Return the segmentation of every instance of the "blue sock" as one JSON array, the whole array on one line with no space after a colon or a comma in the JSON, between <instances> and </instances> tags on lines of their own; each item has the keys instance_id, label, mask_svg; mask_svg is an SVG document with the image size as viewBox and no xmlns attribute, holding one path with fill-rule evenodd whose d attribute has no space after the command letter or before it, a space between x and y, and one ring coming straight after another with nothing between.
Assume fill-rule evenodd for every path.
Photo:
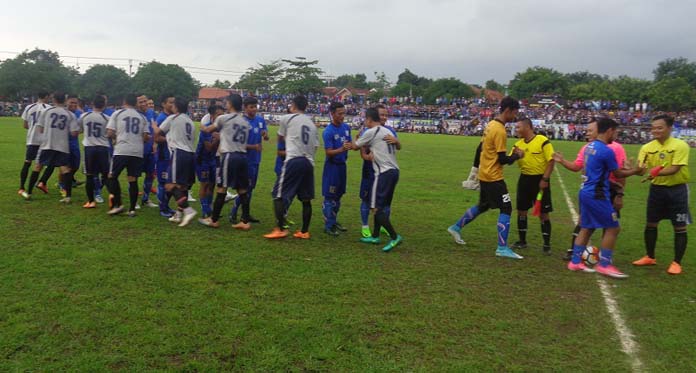
<instances>
[{"instance_id":1,"label":"blue sock","mask_svg":"<svg viewBox=\"0 0 696 373\"><path fill-rule=\"evenodd\" d=\"M322 205L322 210L324 217L325 225L325 229L331 229L336 223L336 216L334 212L335 200L325 198Z\"/></svg>"},{"instance_id":2,"label":"blue sock","mask_svg":"<svg viewBox=\"0 0 696 373\"><path fill-rule=\"evenodd\" d=\"M100 178L95 176L94 178L95 190L95 196L101 196L101 191L103 186Z\"/></svg>"},{"instance_id":3,"label":"blue sock","mask_svg":"<svg viewBox=\"0 0 696 373\"><path fill-rule=\"evenodd\" d=\"M602 248L600 248L600 259L599 264L603 267L605 267L612 264L613 250Z\"/></svg>"},{"instance_id":4,"label":"blue sock","mask_svg":"<svg viewBox=\"0 0 696 373\"><path fill-rule=\"evenodd\" d=\"M335 199L334 202L333 212L337 221L337 217L340 210L341 204L341 203L340 199Z\"/></svg>"},{"instance_id":5,"label":"blue sock","mask_svg":"<svg viewBox=\"0 0 696 373\"><path fill-rule=\"evenodd\" d=\"M572 258L571 261L573 264L577 264L581 263L582 259L582 254L584 250L584 246L575 244L573 246Z\"/></svg>"},{"instance_id":6,"label":"blue sock","mask_svg":"<svg viewBox=\"0 0 696 373\"><path fill-rule=\"evenodd\" d=\"M201 208L203 215L209 216L212 212L211 207L211 203L212 197L207 195L200 198Z\"/></svg>"},{"instance_id":7,"label":"blue sock","mask_svg":"<svg viewBox=\"0 0 696 373\"><path fill-rule=\"evenodd\" d=\"M164 183L160 182L158 182L157 193L157 197L159 201L160 210L161 212L165 212L169 210L168 201L167 197L166 196L166 192L164 187Z\"/></svg>"},{"instance_id":8,"label":"blue sock","mask_svg":"<svg viewBox=\"0 0 696 373\"><path fill-rule=\"evenodd\" d=\"M466 225L472 221L480 214L478 205L477 205L468 209L464 215L460 218L456 224L459 228L461 228Z\"/></svg>"},{"instance_id":9,"label":"blue sock","mask_svg":"<svg viewBox=\"0 0 696 373\"><path fill-rule=\"evenodd\" d=\"M236 198L232 207L230 211L230 216L236 216L238 212L238 210L241 204L241 198L237 197L239 198Z\"/></svg>"},{"instance_id":10,"label":"blue sock","mask_svg":"<svg viewBox=\"0 0 696 373\"><path fill-rule=\"evenodd\" d=\"M150 195L153 183L153 178L148 175L144 178L143 187L143 194L142 199L143 203L147 202L149 199L149 195Z\"/></svg>"},{"instance_id":11,"label":"blue sock","mask_svg":"<svg viewBox=\"0 0 696 373\"><path fill-rule=\"evenodd\" d=\"M498 236L498 245L508 247L507 243L509 231L511 217L510 215L501 213L499 216L497 224Z\"/></svg>"},{"instance_id":12,"label":"blue sock","mask_svg":"<svg viewBox=\"0 0 696 373\"><path fill-rule=\"evenodd\" d=\"M369 225L369 218L370 208L367 202L363 201L362 201L360 206L360 210L362 225L365 226Z\"/></svg>"}]
</instances>

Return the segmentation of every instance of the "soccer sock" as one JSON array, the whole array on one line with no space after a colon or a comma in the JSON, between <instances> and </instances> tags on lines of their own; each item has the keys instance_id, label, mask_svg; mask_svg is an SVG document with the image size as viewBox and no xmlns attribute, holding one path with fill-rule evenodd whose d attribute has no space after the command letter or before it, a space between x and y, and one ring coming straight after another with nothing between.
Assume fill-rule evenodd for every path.
<instances>
[{"instance_id":1,"label":"soccer sock","mask_svg":"<svg viewBox=\"0 0 696 373\"><path fill-rule=\"evenodd\" d=\"M285 212L285 204L282 198L277 198L273 200L274 206L274 211L278 227L278 228L283 229L285 229L286 225L284 210Z\"/></svg>"},{"instance_id":2,"label":"soccer sock","mask_svg":"<svg viewBox=\"0 0 696 373\"><path fill-rule=\"evenodd\" d=\"M334 199L333 213L337 224L337 217L341 206L341 202L340 199L336 199L335 201Z\"/></svg>"},{"instance_id":3,"label":"soccer sock","mask_svg":"<svg viewBox=\"0 0 696 373\"><path fill-rule=\"evenodd\" d=\"M336 216L334 210L335 205L336 201L331 199L325 198L322 205L322 210L324 217L325 225L325 229L329 230L329 229L333 228L336 223Z\"/></svg>"},{"instance_id":4,"label":"soccer sock","mask_svg":"<svg viewBox=\"0 0 696 373\"><path fill-rule=\"evenodd\" d=\"M240 193L238 199L242 200L241 201L241 205L242 211L241 221L245 223L248 223L250 219L250 197L247 191L246 193Z\"/></svg>"},{"instance_id":5,"label":"soccer sock","mask_svg":"<svg viewBox=\"0 0 696 373\"><path fill-rule=\"evenodd\" d=\"M51 166L48 166L44 172L44 173L39 181L44 184L47 184L55 168Z\"/></svg>"},{"instance_id":6,"label":"soccer sock","mask_svg":"<svg viewBox=\"0 0 696 373\"><path fill-rule=\"evenodd\" d=\"M157 196L159 203L161 213L162 212L167 211L169 207L168 204L168 200L166 196L166 191L164 187L164 184L158 181L157 192Z\"/></svg>"},{"instance_id":7,"label":"soccer sock","mask_svg":"<svg viewBox=\"0 0 696 373\"><path fill-rule=\"evenodd\" d=\"M302 201L302 221L303 219L301 232L303 233L307 233L309 228L310 223L312 214L312 206L310 201Z\"/></svg>"},{"instance_id":8,"label":"soccer sock","mask_svg":"<svg viewBox=\"0 0 696 373\"><path fill-rule=\"evenodd\" d=\"M25 162L21 170L20 175L20 189L24 190L25 188L26 180L29 174L29 170L31 165L31 162Z\"/></svg>"},{"instance_id":9,"label":"soccer sock","mask_svg":"<svg viewBox=\"0 0 696 373\"><path fill-rule=\"evenodd\" d=\"M236 198L232 207L230 211L230 216L237 216L239 207L241 206L241 203L240 198Z\"/></svg>"},{"instance_id":10,"label":"soccer sock","mask_svg":"<svg viewBox=\"0 0 696 373\"><path fill-rule=\"evenodd\" d=\"M39 177L39 171L32 171L29 181L29 183L27 191L28 194L31 194L34 187L37 182L37 180Z\"/></svg>"},{"instance_id":11,"label":"soccer sock","mask_svg":"<svg viewBox=\"0 0 696 373\"><path fill-rule=\"evenodd\" d=\"M581 263L582 259L582 255L584 248L582 245L575 245L574 243L572 250L572 256L571 261L573 264L577 264Z\"/></svg>"},{"instance_id":12,"label":"soccer sock","mask_svg":"<svg viewBox=\"0 0 696 373\"><path fill-rule=\"evenodd\" d=\"M129 197L130 207L129 211L134 211L137 203L138 193L138 188L137 181L131 181L133 182L129 182Z\"/></svg>"},{"instance_id":13,"label":"soccer sock","mask_svg":"<svg viewBox=\"0 0 696 373\"><path fill-rule=\"evenodd\" d=\"M94 200L95 182L95 178L90 175L87 175L86 180L85 188L88 200L88 202L93 202Z\"/></svg>"},{"instance_id":14,"label":"soccer sock","mask_svg":"<svg viewBox=\"0 0 696 373\"><path fill-rule=\"evenodd\" d=\"M526 243L526 235L528 226L527 217L526 215L519 215L518 213L517 220L519 238L520 242L525 243ZM542 232L543 230L543 225L542 227Z\"/></svg>"},{"instance_id":15,"label":"soccer sock","mask_svg":"<svg viewBox=\"0 0 696 373\"><path fill-rule=\"evenodd\" d=\"M205 195L200 197L201 210L202 210L203 215L209 215L211 209L210 205L212 197L208 195Z\"/></svg>"},{"instance_id":16,"label":"soccer sock","mask_svg":"<svg viewBox=\"0 0 696 373\"><path fill-rule=\"evenodd\" d=\"M675 252L674 261L680 264L684 256L686 250L687 244L687 230L681 231L675 231L675 239L674 237L675 245Z\"/></svg>"},{"instance_id":17,"label":"soccer sock","mask_svg":"<svg viewBox=\"0 0 696 373\"><path fill-rule=\"evenodd\" d=\"M546 220L541 222L541 228L544 244L546 246L550 246L551 230L551 224L550 220Z\"/></svg>"},{"instance_id":18,"label":"soccer sock","mask_svg":"<svg viewBox=\"0 0 696 373\"><path fill-rule=\"evenodd\" d=\"M464 215L457 221L456 225L461 228L466 225L472 221L478 216L480 212L478 204L468 209ZM508 214L508 218L509 220L509 216ZM508 219L508 223L509 225L509 221Z\"/></svg>"},{"instance_id":19,"label":"soccer sock","mask_svg":"<svg viewBox=\"0 0 696 373\"><path fill-rule=\"evenodd\" d=\"M600 248L600 260L599 264L603 267L605 267L612 264L612 262L613 250L610 249Z\"/></svg>"},{"instance_id":20,"label":"soccer sock","mask_svg":"<svg viewBox=\"0 0 696 373\"><path fill-rule=\"evenodd\" d=\"M64 183L64 187L66 195L66 197L70 198L71 196L73 183L70 181ZM71 173L67 173L62 175L64 180L69 180Z\"/></svg>"},{"instance_id":21,"label":"soccer sock","mask_svg":"<svg viewBox=\"0 0 696 373\"><path fill-rule=\"evenodd\" d=\"M390 219L391 213L391 208L392 207L388 206L384 208L383 209L386 215L386 217Z\"/></svg>"},{"instance_id":22,"label":"soccer sock","mask_svg":"<svg viewBox=\"0 0 696 373\"><path fill-rule=\"evenodd\" d=\"M365 201L361 201L360 210L361 217L361 221L363 226L368 226L369 222L369 217L370 209L369 204Z\"/></svg>"},{"instance_id":23,"label":"soccer sock","mask_svg":"<svg viewBox=\"0 0 696 373\"><path fill-rule=\"evenodd\" d=\"M143 203L147 202L149 200L149 196L152 188L154 178L150 175L146 175L144 179L143 186L143 194L142 199Z\"/></svg>"},{"instance_id":24,"label":"soccer sock","mask_svg":"<svg viewBox=\"0 0 696 373\"><path fill-rule=\"evenodd\" d=\"M104 181L105 179L106 181L106 177L99 178L98 176L94 176L93 179L94 184L94 189L95 195L101 195L102 185L103 187Z\"/></svg>"},{"instance_id":25,"label":"soccer sock","mask_svg":"<svg viewBox=\"0 0 696 373\"><path fill-rule=\"evenodd\" d=\"M213 206L212 215L212 220L213 222L217 222L219 220L222 209L224 205L226 196L226 192L222 192L224 193L217 193L215 199Z\"/></svg>"},{"instance_id":26,"label":"soccer sock","mask_svg":"<svg viewBox=\"0 0 696 373\"><path fill-rule=\"evenodd\" d=\"M111 178L107 179L107 187L109 191L109 193L113 195L114 196L113 201L113 207L118 207L122 206L122 201L120 184L116 178Z\"/></svg>"},{"instance_id":27,"label":"soccer sock","mask_svg":"<svg viewBox=\"0 0 696 373\"><path fill-rule=\"evenodd\" d=\"M382 226L382 220L377 218L377 214L376 212L373 221L374 221L373 225L372 236L374 238L379 238Z\"/></svg>"},{"instance_id":28,"label":"soccer sock","mask_svg":"<svg viewBox=\"0 0 696 373\"><path fill-rule=\"evenodd\" d=\"M498 246L508 246L508 238L510 222L511 218L509 214L500 213L497 224L498 236Z\"/></svg>"},{"instance_id":29,"label":"soccer sock","mask_svg":"<svg viewBox=\"0 0 696 373\"><path fill-rule=\"evenodd\" d=\"M567 251L569 252L574 252L575 240L578 236L581 229L580 224L576 225L572 234L572 239L570 249Z\"/></svg>"},{"instance_id":30,"label":"soccer sock","mask_svg":"<svg viewBox=\"0 0 696 373\"><path fill-rule=\"evenodd\" d=\"M389 217L383 209L379 209L376 213L375 216L375 220L380 222L380 225L386 229L389 235L391 240L395 240L397 238L397 234L390 221Z\"/></svg>"},{"instance_id":31,"label":"soccer sock","mask_svg":"<svg viewBox=\"0 0 696 373\"><path fill-rule=\"evenodd\" d=\"M644 233L644 240L646 249L646 253L650 258L655 259L655 251L658 232L657 227L646 227Z\"/></svg>"}]
</instances>

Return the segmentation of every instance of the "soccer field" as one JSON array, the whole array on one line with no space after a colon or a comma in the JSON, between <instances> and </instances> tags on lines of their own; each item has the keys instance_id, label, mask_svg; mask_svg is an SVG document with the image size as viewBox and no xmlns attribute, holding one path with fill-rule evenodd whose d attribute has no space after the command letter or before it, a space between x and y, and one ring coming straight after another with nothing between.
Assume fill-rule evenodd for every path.
<instances>
[{"instance_id":1,"label":"soccer field","mask_svg":"<svg viewBox=\"0 0 696 373\"><path fill-rule=\"evenodd\" d=\"M574 204L581 177L566 171L556 171L552 179L554 207L551 257L542 255L540 225L530 217L529 248L520 252L526 259L517 261L495 258L497 212L489 212L461 231L468 245L457 246L445 229L478 199L478 193L461 189L461 181L467 177L478 138L451 136L399 134L404 148L397 156L402 171L392 210L393 225L406 241L389 254L358 242L360 225L358 191L361 163L356 151L348 159L348 188L338 219L351 230L337 239L323 234L320 198L313 202L312 240L269 241L260 237L274 226L270 190L274 181L275 129L265 148L258 185L252 201L252 213L262 221L247 232L235 231L227 225L215 231L194 223L181 229L159 216L157 209L142 209L137 217L107 217L104 205L95 210L83 210L84 187L73 190L73 205L59 205L54 175L49 196L35 191L33 201L24 201L16 194L24 150L24 131L18 118L0 118L0 187L0 232L3 242L0 263L0 371L111 370L418 371L631 371L639 360L646 371L696 371L696 236L692 227L682 276L669 276L665 271L673 256L673 230L666 220L660 226L656 268L633 268L629 262L644 255L643 230L648 184L635 177L628 182L615 263L631 277L625 280L605 280L636 343L635 355L624 354L620 339L594 274L569 273L559 256L568 248L574 223L558 180L560 174ZM554 142L554 146L569 158L575 156L582 143ZM518 167L506 167L506 180L514 199ZM315 174L319 193L324 155L320 149ZM300 222L300 203L293 203L289 216ZM691 150L692 179L696 172L696 151ZM629 157L637 156L638 146L626 146ZM514 216L510 242L518 238Z\"/></svg>"}]
</instances>

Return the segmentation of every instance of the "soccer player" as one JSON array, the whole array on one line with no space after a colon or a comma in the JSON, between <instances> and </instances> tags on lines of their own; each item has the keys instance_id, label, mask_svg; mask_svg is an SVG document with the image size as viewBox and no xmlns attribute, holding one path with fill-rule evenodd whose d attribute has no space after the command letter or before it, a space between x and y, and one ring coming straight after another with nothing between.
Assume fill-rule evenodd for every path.
<instances>
[{"instance_id":1,"label":"soccer player","mask_svg":"<svg viewBox=\"0 0 696 373\"><path fill-rule=\"evenodd\" d=\"M480 195L478 204L468 209L464 215L453 225L448 228L448 232L452 235L457 244L466 244L461 237L461 228L470 223L478 216L491 208L500 209L497 225L498 234L496 256L517 259L524 258L512 250L508 245L508 238L512 209L511 199L503 176L503 165L509 165L524 156L524 150L517 148L513 148L512 154L508 155L506 146L507 140L506 123L515 121L520 106L518 101L510 97L504 97L500 103L500 114L487 124L482 138L479 171Z\"/></svg>"},{"instance_id":2,"label":"soccer player","mask_svg":"<svg viewBox=\"0 0 696 373\"><path fill-rule=\"evenodd\" d=\"M54 107L44 110L35 125L40 134L43 134L43 138L42 143L39 149L39 161L35 166L30 178L28 188L26 193L22 195L27 200L31 199L31 195L33 188L37 181L42 167L59 167L64 180L69 180L68 176L71 171L70 164L70 153L69 136L78 136L79 128L75 115L64 107L66 98L64 92L54 92L53 97ZM65 196L59 202L68 204L71 203L72 183L67 182L65 185Z\"/></svg>"},{"instance_id":3,"label":"soccer player","mask_svg":"<svg viewBox=\"0 0 696 373\"><path fill-rule=\"evenodd\" d=\"M369 147L372 158L374 177L371 194L370 208L374 213L374 228L370 237L363 237L359 240L364 243L380 244L379 234L383 226L388 233L391 240L383 248L383 252L389 252L403 241L402 235L398 235L391 222L387 210L391 205L394 193L399 177L399 169L396 159L396 151L401 148L400 142L390 131L381 125L380 116L378 108L368 108L365 113L367 129L353 144L354 150L365 146Z\"/></svg>"},{"instance_id":4,"label":"soccer player","mask_svg":"<svg viewBox=\"0 0 696 373\"><path fill-rule=\"evenodd\" d=\"M151 136L149 140L144 145L143 168L144 177L143 184L143 194L141 200L143 205L149 207L158 207L158 205L152 202L149 198L152 188L155 176L155 163L156 165L154 150L154 136ZM146 95L140 95L137 102L138 111L145 116L148 122L147 126L151 133L153 133L153 129L152 124L155 120L155 113L153 108L150 108L150 101ZM140 205L136 205L136 209L139 209Z\"/></svg>"},{"instance_id":5,"label":"soccer player","mask_svg":"<svg viewBox=\"0 0 696 373\"><path fill-rule=\"evenodd\" d=\"M219 130L219 144L218 149L221 157L218 169L216 173L217 191L211 216L198 221L202 224L214 228L219 227L219 220L222 209L227 197L228 188L235 188L241 203L242 213L241 220L232 226L236 229L247 230L251 229L249 211L249 196L248 192L249 182L249 164L246 158L248 149L258 145L248 145L248 139L250 128L249 123L240 112L242 111L242 97L237 94L232 94L227 98L226 103L227 114L221 115L215 118L213 124L209 126L201 127L202 133L210 134Z\"/></svg>"},{"instance_id":6,"label":"soccer player","mask_svg":"<svg viewBox=\"0 0 696 373\"><path fill-rule=\"evenodd\" d=\"M196 174L200 184L199 191L199 197L201 204L203 218L209 217L212 213L213 195L216 177L217 157L217 151L219 144L219 136L215 136L211 133L204 131L204 128L213 124L216 118L224 113L223 107L213 104L208 106L208 114L201 121L201 127L196 152Z\"/></svg>"},{"instance_id":7,"label":"soccer player","mask_svg":"<svg viewBox=\"0 0 696 373\"><path fill-rule=\"evenodd\" d=\"M630 161L625 161L624 168L620 168L615 158L615 153L606 145L612 142L618 127L616 122L608 118L599 118L597 122L598 135L596 140L587 145L584 152L584 160L585 178L579 194L581 229L573 248L573 257L566 267L572 271L594 272L595 270L586 266L582 259L582 254L594 230L600 228L605 230L600 247L600 261L595 268L598 273L613 278L624 278L629 277L614 266L612 260L613 252L620 229L618 218L611 201L609 191L609 174L613 173L617 178L624 178L641 173L641 168L634 168Z\"/></svg>"},{"instance_id":8,"label":"soccer player","mask_svg":"<svg viewBox=\"0 0 696 373\"><path fill-rule=\"evenodd\" d=\"M248 148L247 156L247 160L249 164L249 182L248 193L249 203L251 203L252 196L257 182L262 152L262 141L268 140L267 125L265 119L261 116L257 114L258 110L258 100L254 97L249 96L243 99L243 104L244 118L249 122L250 130L248 141L248 145L255 145L255 147ZM237 222L237 213L238 209L241 204L241 200L236 199L230 214L230 220L233 224ZM257 223L260 221L251 215L248 217L252 223Z\"/></svg>"},{"instance_id":9,"label":"soccer player","mask_svg":"<svg viewBox=\"0 0 696 373\"><path fill-rule=\"evenodd\" d=\"M108 214L115 215L125 211L122 202L121 189L118 178L122 171L126 169L127 175L130 205L127 216L135 217L135 208L138 198L138 188L137 179L142 172L144 143L149 140L150 134L146 117L136 109L137 99L136 94L127 94L124 100L124 105L122 109L117 111L111 116L107 125L107 136L115 141L114 150L107 182L107 187L113 199Z\"/></svg>"},{"instance_id":10,"label":"soccer player","mask_svg":"<svg viewBox=\"0 0 696 373\"><path fill-rule=\"evenodd\" d=\"M535 133L533 125L530 119L522 119L516 123L516 131L519 139L513 146L524 151L525 156L519 159L517 163L521 171L517 186L517 198L516 203L519 240L511 246L516 249L523 249L527 247L526 239L528 210L533 207L539 193L541 193L541 230L543 238L543 253L547 255L551 253L550 239L551 235L551 224L548 213L553 212L550 187L550 176L554 167L553 156L554 152L553 147L548 138L543 135Z\"/></svg>"},{"instance_id":11,"label":"soccer player","mask_svg":"<svg viewBox=\"0 0 696 373\"><path fill-rule=\"evenodd\" d=\"M280 127L278 131L279 141L285 141L286 147L286 157L281 173L276 182L273 189L274 209L277 225L271 233L264 235L265 238L274 239L285 238L288 234L287 224L285 220L286 207L293 198L297 197L302 203L302 228L293 235L295 238L310 239L309 227L312 213L311 201L314 197L314 156L319 144L317 128L311 118L304 114L308 104L306 97L302 95L294 96L290 109L291 114L283 116L280 121Z\"/></svg>"},{"instance_id":12,"label":"soccer player","mask_svg":"<svg viewBox=\"0 0 696 373\"><path fill-rule=\"evenodd\" d=\"M77 136L73 136L71 135L69 140L70 150L70 165L71 171L67 180L63 179L61 189L65 190L64 184L70 182L75 187L83 184L79 182L75 179L75 173L79 170L81 157L80 151L79 140ZM76 95L68 95L67 107L75 116L78 120L83 113L79 106L80 101Z\"/></svg>"},{"instance_id":13,"label":"soccer player","mask_svg":"<svg viewBox=\"0 0 696 373\"><path fill-rule=\"evenodd\" d=\"M194 125L192 119L187 115L189 103L186 99L176 97L174 104L175 112L160 125L154 127L156 139L159 143L166 141L171 153L169 165L167 172L168 177L164 188L174 197L178 207L177 213L169 220L179 223L179 227L187 226L197 213L188 203L188 191L195 178Z\"/></svg>"},{"instance_id":14,"label":"soccer player","mask_svg":"<svg viewBox=\"0 0 696 373\"><path fill-rule=\"evenodd\" d=\"M86 177L86 192L88 200L82 207L89 209L96 208L95 195L95 178L101 176L102 183L105 183L108 176L109 168L109 147L110 141L106 134L109 117L103 113L106 101L104 96L97 95L94 100L93 105L93 111L81 116L78 121L80 132L84 132L83 143L85 155L84 162L84 166Z\"/></svg>"},{"instance_id":15,"label":"soccer player","mask_svg":"<svg viewBox=\"0 0 696 373\"><path fill-rule=\"evenodd\" d=\"M19 195L24 197L25 193L25 187L26 181L33 161L37 159L39 148L42 143L43 136L37 129L36 125L43 111L52 107L47 103L48 97L48 93L44 91L37 93L38 98L37 102L26 107L21 116L24 124L24 128L27 129L25 160L20 173L20 187L18 191Z\"/></svg>"},{"instance_id":16,"label":"soccer player","mask_svg":"<svg viewBox=\"0 0 696 373\"><path fill-rule=\"evenodd\" d=\"M670 219L674 229L674 258L667 270L668 274L677 275L682 272L681 262L687 247L687 226L692 222L689 207L689 192L687 184L690 178L688 163L690 150L688 144L682 140L671 137L674 119L667 115L658 115L652 119L651 130L654 140L642 146L639 153L639 162L644 171L650 169L647 179L651 182L647 205L647 221L644 234L646 256L632 263L636 266L649 266L657 264L655 257L658 223L664 219Z\"/></svg>"},{"instance_id":17,"label":"soccer player","mask_svg":"<svg viewBox=\"0 0 696 373\"><path fill-rule=\"evenodd\" d=\"M323 210L325 225L325 233L332 236L338 236L340 231L347 231L337 222L337 216L340 209L340 200L346 190L347 174L346 160L347 162L348 151L352 150L352 139L349 126L344 121L346 110L344 104L337 102L332 102L329 107L331 122L323 132L323 137L326 156L326 160L324 164L322 180Z\"/></svg>"},{"instance_id":18,"label":"soccer player","mask_svg":"<svg viewBox=\"0 0 696 373\"><path fill-rule=\"evenodd\" d=\"M174 214L174 212L169 206L169 202L171 198L171 194L166 191L165 187L168 177L167 171L169 167L169 161L170 155L166 142L156 143L156 171L158 184L157 191L157 196L159 203L160 211L160 215L167 218L171 218ZM156 122L159 127L174 111L174 96L169 94L163 94L159 99L162 110L157 117Z\"/></svg>"}]
</instances>

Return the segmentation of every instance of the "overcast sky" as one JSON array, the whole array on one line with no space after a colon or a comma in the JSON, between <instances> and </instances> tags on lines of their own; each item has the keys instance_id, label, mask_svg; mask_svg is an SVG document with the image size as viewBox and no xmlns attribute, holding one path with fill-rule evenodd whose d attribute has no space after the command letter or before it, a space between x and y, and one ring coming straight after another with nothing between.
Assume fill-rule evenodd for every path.
<instances>
[{"instance_id":1,"label":"overcast sky","mask_svg":"<svg viewBox=\"0 0 696 373\"><path fill-rule=\"evenodd\" d=\"M696 61L696 0L651 1L642 0L630 1L596 0L572 1L477 0L465 1L441 0L247 1L84 1L39 2L33 1L0 0L0 50L13 52L37 47L56 51L63 55L138 59L239 72L258 62L297 56L318 59L326 74L365 73L372 79L374 71L384 71L393 82L405 66L416 74L432 77L456 77L466 82L480 84L491 78L506 83L519 71L534 65L552 67L563 72L584 70L615 76L623 74L650 79L657 62L666 58L682 56ZM236 80L238 75L193 73L201 82L211 82L216 78ZM97 60L79 59L82 72ZM65 63L73 65L78 61L74 58L64 58ZM0 53L0 59L11 58L12 54ZM124 61L105 61L115 64L128 64Z\"/></svg>"}]
</instances>

